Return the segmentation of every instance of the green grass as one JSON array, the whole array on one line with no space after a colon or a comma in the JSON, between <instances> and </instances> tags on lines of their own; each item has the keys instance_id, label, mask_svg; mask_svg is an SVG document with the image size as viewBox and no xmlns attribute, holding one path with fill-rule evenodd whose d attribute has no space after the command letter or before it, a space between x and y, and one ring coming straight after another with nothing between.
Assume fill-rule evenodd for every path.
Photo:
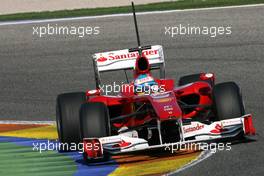
<instances>
[{"instance_id":1,"label":"green grass","mask_svg":"<svg viewBox=\"0 0 264 176\"><path fill-rule=\"evenodd\" d=\"M0 15L0 21L25 20L28 19L46 19L55 18L72 17L89 16L100 15L111 14L126 13L131 12L131 6L125 6L123 7L100 8L88 9L65 10L49 12L49 11L44 12L22 13L6 15ZM238 5L264 3L264 0L181 0L174 2L169 2L155 3L144 5L136 5L136 12L151 11L163 10L184 9L194 8L211 7L223 6Z\"/></svg>"},{"instance_id":2,"label":"green grass","mask_svg":"<svg viewBox=\"0 0 264 176\"><path fill-rule=\"evenodd\" d=\"M42 154L37 151L33 151L32 148L33 147L19 146L13 143L0 142L0 147L0 175L11 176L11 175L18 176L36 176L34 175L43 176L65 176L70 175L68 176L74 175L77 169L77 166L73 159L69 156L61 154L56 151L44 151Z\"/></svg>"}]
</instances>

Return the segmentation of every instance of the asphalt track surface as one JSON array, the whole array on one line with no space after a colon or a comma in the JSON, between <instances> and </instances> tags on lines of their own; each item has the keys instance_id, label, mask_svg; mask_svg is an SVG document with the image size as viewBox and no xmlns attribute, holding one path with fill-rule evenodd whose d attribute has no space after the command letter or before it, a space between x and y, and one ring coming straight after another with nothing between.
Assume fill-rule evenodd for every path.
<instances>
[{"instance_id":1,"label":"asphalt track surface","mask_svg":"<svg viewBox=\"0 0 264 176\"><path fill-rule=\"evenodd\" d=\"M166 70L167 76L176 80L182 75L204 71L215 72L218 82L235 80L242 89L247 112L253 113L255 126L258 134L255 142L233 145L231 151L218 152L211 157L187 170L180 172L179 175L237 175L241 176L252 175L263 175L264 171L263 134L264 121L262 116L264 112L263 104L264 68L264 29L264 6L257 7L237 8L213 10L178 12L172 13L138 16L139 26L143 44L163 44L166 60ZM84 90L94 87L93 71L90 57L94 52L134 47L136 45L134 29L131 16L121 17L103 18L51 23L60 25L93 26L100 26L100 35L81 38L74 36L50 36L42 38L32 35L32 26L42 26L46 24L35 24L0 26L0 120L55 120L55 103L56 95L60 93ZM187 24L203 26L232 26L232 34L227 36L221 36L214 38L196 35L171 37L165 34L164 26L176 26L180 24ZM110 80L120 79L121 75L108 75Z\"/></svg>"}]
</instances>

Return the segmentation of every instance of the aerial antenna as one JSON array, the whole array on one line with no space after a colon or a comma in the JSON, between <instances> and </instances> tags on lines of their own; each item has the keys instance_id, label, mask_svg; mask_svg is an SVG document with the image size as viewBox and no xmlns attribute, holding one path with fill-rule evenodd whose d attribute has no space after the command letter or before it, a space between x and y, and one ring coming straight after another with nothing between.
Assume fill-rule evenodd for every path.
<instances>
[{"instance_id":1,"label":"aerial antenna","mask_svg":"<svg viewBox=\"0 0 264 176\"><path fill-rule=\"evenodd\" d=\"M142 46L141 45L140 43L140 39L138 29L137 20L135 12L134 2L132 0L132 8L134 20L135 27L137 38L138 47Z\"/></svg>"},{"instance_id":2,"label":"aerial antenna","mask_svg":"<svg viewBox=\"0 0 264 176\"><path fill-rule=\"evenodd\" d=\"M138 46L135 48L133 48L129 49L129 52L133 52L137 51L141 57L142 55L142 51L144 50L151 49L151 46L143 46L143 47L141 46L139 34L137 20L135 10L134 2L132 0L131 5L132 3L132 8L134 21L136 34L137 38L137 42Z\"/></svg>"}]
</instances>

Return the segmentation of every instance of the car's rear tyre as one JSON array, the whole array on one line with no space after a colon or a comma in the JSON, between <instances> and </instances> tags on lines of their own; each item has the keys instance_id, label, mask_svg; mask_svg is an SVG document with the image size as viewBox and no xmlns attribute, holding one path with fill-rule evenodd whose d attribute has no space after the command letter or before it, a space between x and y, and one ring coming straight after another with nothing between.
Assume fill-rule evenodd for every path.
<instances>
[{"instance_id":1,"label":"car's rear tyre","mask_svg":"<svg viewBox=\"0 0 264 176\"><path fill-rule=\"evenodd\" d=\"M190 74L192 75L188 75L181 77L180 78L178 84L180 86L181 86L191 83L199 81L203 81L208 83L212 86L214 85L213 81L209 79L207 80L201 80L200 75L201 74Z\"/></svg>"},{"instance_id":2,"label":"car's rear tyre","mask_svg":"<svg viewBox=\"0 0 264 176\"><path fill-rule=\"evenodd\" d=\"M216 117L216 120L222 120L240 117L246 114L245 113L245 112L241 94L240 95L240 90L237 84L233 82L224 82L226 83L221 83L214 86L213 89L212 93L213 105L213 109L215 113Z\"/></svg>"},{"instance_id":3,"label":"car's rear tyre","mask_svg":"<svg viewBox=\"0 0 264 176\"><path fill-rule=\"evenodd\" d=\"M98 138L103 137L110 136L110 123L109 114L107 106L103 103L97 102L89 102L82 105L80 111L80 126L81 138ZM86 153L84 151L83 156L85 161L89 162L93 162L104 161L108 159L109 159L109 155L105 153L104 154L104 158L99 160L88 160Z\"/></svg>"},{"instance_id":4,"label":"car's rear tyre","mask_svg":"<svg viewBox=\"0 0 264 176\"><path fill-rule=\"evenodd\" d=\"M77 92L75 93L67 93L58 95L57 99L56 110L56 118L57 128L59 140L60 143L67 144L69 149L70 143L74 143L78 144L81 140L80 133L79 134L80 128L79 113L81 105L85 102L85 93L83 92ZM60 151L67 151L67 148L63 148L65 149L60 149Z\"/></svg>"}]
</instances>

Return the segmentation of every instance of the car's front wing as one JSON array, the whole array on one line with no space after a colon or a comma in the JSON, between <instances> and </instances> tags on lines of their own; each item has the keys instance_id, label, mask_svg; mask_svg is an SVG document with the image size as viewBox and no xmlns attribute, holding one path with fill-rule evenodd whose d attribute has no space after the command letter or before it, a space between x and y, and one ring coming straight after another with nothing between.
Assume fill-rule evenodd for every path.
<instances>
[{"instance_id":1,"label":"car's front wing","mask_svg":"<svg viewBox=\"0 0 264 176\"><path fill-rule=\"evenodd\" d=\"M172 146L173 145L182 145L190 143L206 142L214 140L229 138L231 139L237 136L242 134L246 136L255 134L255 129L253 125L251 113L241 117L225 120L218 121L208 124L196 121L193 121L184 126L181 121L180 123L181 139L179 142L173 143L163 143L161 138L160 145L149 145L148 141L142 138L138 137L137 131L131 131L118 134L120 135L98 138L87 138L83 139L85 148L84 147L84 152L86 152L88 158L94 159L103 157L105 152L112 154L117 154L142 150Z\"/></svg>"}]
</instances>

